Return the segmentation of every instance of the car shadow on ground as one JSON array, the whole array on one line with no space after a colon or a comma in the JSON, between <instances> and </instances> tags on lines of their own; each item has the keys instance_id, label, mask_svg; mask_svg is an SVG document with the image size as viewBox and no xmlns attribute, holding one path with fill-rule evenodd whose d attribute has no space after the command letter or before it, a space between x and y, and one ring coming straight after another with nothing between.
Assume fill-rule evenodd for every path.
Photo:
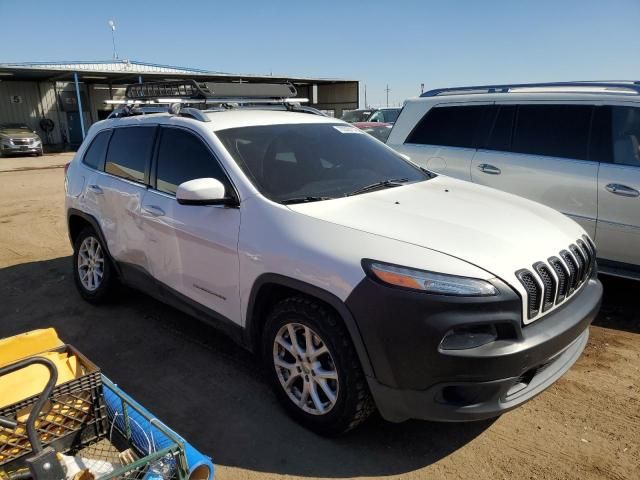
<instances>
[{"instance_id":1,"label":"car shadow on ground","mask_svg":"<svg viewBox=\"0 0 640 480\"><path fill-rule=\"evenodd\" d=\"M394 425L375 417L347 436L336 439L320 437L300 427L283 413L265 382L256 358L211 327L139 293L122 288L112 305L95 307L81 300L73 285L70 256L46 261L28 263L0 269L0 338L32 329L53 326L65 341L74 345L102 368L103 372L202 451L213 457L215 463L267 473L330 477L382 476L410 472L434 463L470 442L492 425L491 421L462 424L450 424L413 421ZM640 292L638 284L606 278L603 312L595 323L607 327L639 332L637 315L633 306Z\"/></svg>"},{"instance_id":2,"label":"car shadow on ground","mask_svg":"<svg viewBox=\"0 0 640 480\"><path fill-rule=\"evenodd\" d=\"M614 329L631 333L640 333L640 281L636 281L604 275L599 276L603 284L604 292L602 305L600 313L593 324L601 327Z\"/></svg>"},{"instance_id":3,"label":"car shadow on ground","mask_svg":"<svg viewBox=\"0 0 640 480\"><path fill-rule=\"evenodd\" d=\"M302 428L285 415L265 382L256 358L213 328L139 293L122 289L118 298L112 305L96 307L85 303L76 292L71 275L70 257L8 267L0 270L0 338L32 329L53 326L65 341L74 345L102 368L103 372L202 451L212 456L216 464L244 468L258 472L327 477L378 476L405 473L424 467L446 456L471 441L491 425L491 421L463 424L446 424L414 421L393 425L376 416L349 435L336 439L322 438Z\"/></svg>"}]
</instances>

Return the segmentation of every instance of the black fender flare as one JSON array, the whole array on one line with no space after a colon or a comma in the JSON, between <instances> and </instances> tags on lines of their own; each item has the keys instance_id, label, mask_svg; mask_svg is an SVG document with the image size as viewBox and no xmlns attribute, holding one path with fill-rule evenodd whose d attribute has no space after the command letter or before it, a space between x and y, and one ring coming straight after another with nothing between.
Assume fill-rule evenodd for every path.
<instances>
[{"instance_id":1,"label":"black fender flare","mask_svg":"<svg viewBox=\"0 0 640 480\"><path fill-rule=\"evenodd\" d=\"M71 235L71 218L75 216L81 218L85 221L90 224L98 236L105 249L108 256L112 261L111 262L119 276L121 272L117 262L114 262L109 250L108 244L100 226L95 217L80 210L71 207L67 212L67 223L69 238L73 249L74 245L74 242Z\"/></svg>"},{"instance_id":2,"label":"black fender flare","mask_svg":"<svg viewBox=\"0 0 640 480\"><path fill-rule=\"evenodd\" d=\"M272 273L263 273L256 279L252 287L247 307L244 335L244 343L255 351L256 347L255 340L260 327L260 317L255 314L256 300L261 289L266 285L275 285L289 288L318 299L330 305L341 317L349 333L362 367L364 374L368 377L375 377L369 356L356 321L346 304L333 294L317 286L283 275Z\"/></svg>"}]
</instances>

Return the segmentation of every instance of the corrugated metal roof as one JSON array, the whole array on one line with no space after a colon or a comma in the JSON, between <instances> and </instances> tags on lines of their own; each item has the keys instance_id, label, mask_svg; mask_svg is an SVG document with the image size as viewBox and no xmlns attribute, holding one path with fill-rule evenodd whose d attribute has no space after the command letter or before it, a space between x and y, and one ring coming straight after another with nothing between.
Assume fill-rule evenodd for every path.
<instances>
[{"instance_id":1,"label":"corrugated metal roof","mask_svg":"<svg viewBox=\"0 0 640 480\"><path fill-rule=\"evenodd\" d=\"M36 71L45 70L49 71L53 70L88 73L119 73L142 74L173 74L197 76L227 76L235 78L265 78L269 77L308 81L312 80L329 81L346 81L345 79L309 77L296 77L285 75L273 75L245 74L231 73L157 64L132 60L118 59L117 60L95 61L36 62L0 63L0 68L9 69L31 70Z\"/></svg>"}]
</instances>

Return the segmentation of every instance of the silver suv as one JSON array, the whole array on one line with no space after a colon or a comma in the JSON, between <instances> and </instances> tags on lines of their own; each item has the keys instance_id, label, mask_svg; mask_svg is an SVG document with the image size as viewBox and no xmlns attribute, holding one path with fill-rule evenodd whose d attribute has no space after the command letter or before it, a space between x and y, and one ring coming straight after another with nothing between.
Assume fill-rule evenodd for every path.
<instances>
[{"instance_id":1,"label":"silver suv","mask_svg":"<svg viewBox=\"0 0 640 480\"><path fill-rule=\"evenodd\" d=\"M640 82L572 82L568 83L480 86L433 90L407 102L386 143L409 157L412 161L433 171L502 190L545 204L567 215L578 223L594 238L598 248L598 262L600 272L640 279Z\"/></svg>"}]
</instances>

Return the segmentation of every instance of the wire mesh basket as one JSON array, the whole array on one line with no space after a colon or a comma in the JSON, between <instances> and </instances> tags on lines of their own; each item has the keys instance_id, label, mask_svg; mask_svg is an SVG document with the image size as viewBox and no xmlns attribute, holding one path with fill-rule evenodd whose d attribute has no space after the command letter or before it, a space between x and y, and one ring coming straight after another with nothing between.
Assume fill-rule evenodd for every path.
<instances>
[{"instance_id":1,"label":"wire mesh basket","mask_svg":"<svg viewBox=\"0 0 640 480\"><path fill-rule=\"evenodd\" d=\"M57 385L35 421L35 427L39 438L44 446L50 445L58 451L78 449L103 437L106 432L106 410L102 395L102 378L99 368L92 363L72 346L66 345L50 351L65 354L75 357L78 363L78 378ZM38 401L39 393L0 409L0 416L14 420L18 425L14 428L0 427L0 468L10 472L24 466L24 460L33 450L27 434L25 421L29 416L31 408Z\"/></svg>"},{"instance_id":2,"label":"wire mesh basket","mask_svg":"<svg viewBox=\"0 0 640 480\"><path fill-rule=\"evenodd\" d=\"M32 357L0 369L0 374L11 373L38 362L51 370L50 379L42 394L10 406L0 416L0 452L5 460L0 466L0 480L38 480L37 468L32 468L40 456L49 455L60 464L60 471L67 480L107 480L115 478L130 480L185 480L190 474L184 442L178 435L153 416L97 370L92 370L93 382L86 383L86 389L72 388L64 384L54 388L57 376L55 365L44 358ZM213 466L207 458L204 475L194 475L192 468L190 480L205 480L213 475Z\"/></svg>"}]
</instances>

